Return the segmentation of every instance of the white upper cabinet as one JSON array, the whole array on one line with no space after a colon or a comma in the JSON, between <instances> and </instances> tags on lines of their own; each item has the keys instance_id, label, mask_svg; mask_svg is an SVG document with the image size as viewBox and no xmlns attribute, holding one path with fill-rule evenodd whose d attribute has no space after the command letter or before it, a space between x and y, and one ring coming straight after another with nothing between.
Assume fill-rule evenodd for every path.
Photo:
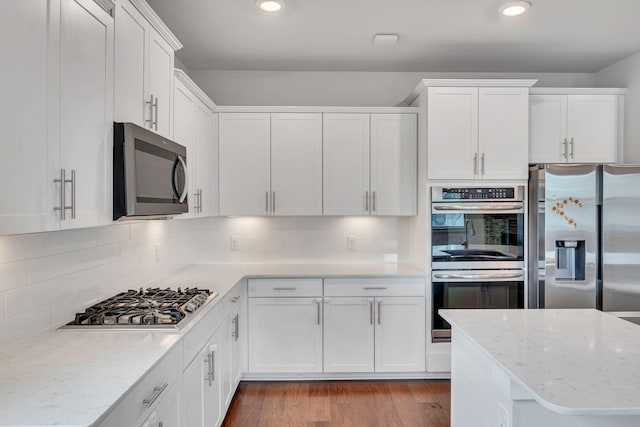
<instances>
[{"instance_id":1,"label":"white upper cabinet","mask_svg":"<svg viewBox=\"0 0 640 427\"><path fill-rule=\"evenodd\" d=\"M370 114L324 113L323 118L323 156L324 164L323 169L324 215L366 215L369 211L370 142Z\"/></svg>"},{"instance_id":2,"label":"white upper cabinet","mask_svg":"<svg viewBox=\"0 0 640 427\"><path fill-rule=\"evenodd\" d=\"M324 215L415 215L417 211L417 120L416 114L374 114L324 113L323 147Z\"/></svg>"},{"instance_id":3,"label":"white upper cabinet","mask_svg":"<svg viewBox=\"0 0 640 427\"><path fill-rule=\"evenodd\" d=\"M270 181L270 113L219 113L219 185L220 215L228 216L241 215L264 216L270 213L271 200Z\"/></svg>"},{"instance_id":4,"label":"white upper cabinet","mask_svg":"<svg viewBox=\"0 0 640 427\"><path fill-rule=\"evenodd\" d=\"M417 116L413 114L371 114L371 146L370 157L371 170L370 185L372 197L371 210L371 215L417 215Z\"/></svg>"},{"instance_id":5,"label":"white upper cabinet","mask_svg":"<svg viewBox=\"0 0 640 427\"><path fill-rule=\"evenodd\" d=\"M528 87L429 87L428 92L427 134L428 142L428 179L526 179L528 167Z\"/></svg>"},{"instance_id":6,"label":"white upper cabinet","mask_svg":"<svg viewBox=\"0 0 640 427\"><path fill-rule=\"evenodd\" d=\"M271 120L271 209L273 215L322 215L322 113L272 113Z\"/></svg>"},{"instance_id":7,"label":"white upper cabinet","mask_svg":"<svg viewBox=\"0 0 640 427\"><path fill-rule=\"evenodd\" d=\"M219 117L220 187L220 215L322 215L322 116L316 113L221 113Z\"/></svg>"},{"instance_id":8,"label":"white upper cabinet","mask_svg":"<svg viewBox=\"0 0 640 427\"><path fill-rule=\"evenodd\" d=\"M8 187L5 201L0 208L0 234L10 234L99 225L111 222L111 188L113 69L113 18L92 0L53 0L36 2L3 2L0 8L0 24L12 37L5 37L3 44L5 57L13 66L2 68L3 99L0 103L1 117L7 143L2 154L9 160L1 173L3 182L19 183Z\"/></svg>"},{"instance_id":9,"label":"white upper cabinet","mask_svg":"<svg viewBox=\"0 0 640 427\"><path fill-rule=\"evenodd\" d=\"M176 70L176 80L174 84L174 110L173 117L174 141L187 147L188 178L189 194L189 213L180 216L180 218L187 218L197 216L212 216L217 215L218 208L217 181L217 134L216 130L217 116L212 110L214 103L180 70Z\"/></svg>"},{"instance_id":10,"label":"white upper cabinet","mask_svg":"<svg viewBox=\"0 0 640 427\"><path fill-rule=\"evenodd\" d=\"M119 2L116 10L115 69L115 120L119 122L132 122L168 137L172 137L172 121L174 53L182 47L180 43L162 22L144 0L124 0Z\"/></svg>"},{"instance_id":11,"label":"white upper cabinet","mask_svg":"<svg viewBox=\"0 0 640 427\"><path fill-rule=\"evenodd\" d=\"M530 140L529 163L596 163L617 162L620 142L621 115L619 111L622 107L624 91L615 89L576 89L567 94L560 93L562 89L551 90L542 88L534 91L530 98Z\"/></svg>"}]
</instances>

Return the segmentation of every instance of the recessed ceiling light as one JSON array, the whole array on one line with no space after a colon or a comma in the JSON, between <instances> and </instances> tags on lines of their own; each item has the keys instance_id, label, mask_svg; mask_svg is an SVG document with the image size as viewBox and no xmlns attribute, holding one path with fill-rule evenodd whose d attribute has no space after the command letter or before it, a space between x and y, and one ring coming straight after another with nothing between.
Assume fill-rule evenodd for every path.
<instances>
[{"instance_id":1,"label":"recessed ceiling light","mask_svg":"<svg viewBox=\"0 0 640 427\"><path fill-rule=\"evenodd\" d=\"M521 15L528 11L531 6L531 3L527 1L509 1L500 6L499 10L501 14L508 17L512 17Z\"/></svg>"},{"instance_id":2,"label":"recessed ceiling light","mask_svg":"<svg viewBox=\"0 0 640 427\"><path fill-rule=\"evenodd\" d=\"M395 46L398 42L399 37L398 34L375 34L373 41L374 46L381 47L388 47Z\"/></svg>"},{"instance_id":3,"label":"recessed ceiling light","mask_svg":"<svg viewBox=\"0 0 640 427\"><path fill-rule=\"evenodd\" d=\"M261 10L269 12L276 12L278 11L282 8L283 4L282 0L256 0L256 4Z\"/></svg>"}]
</instances>

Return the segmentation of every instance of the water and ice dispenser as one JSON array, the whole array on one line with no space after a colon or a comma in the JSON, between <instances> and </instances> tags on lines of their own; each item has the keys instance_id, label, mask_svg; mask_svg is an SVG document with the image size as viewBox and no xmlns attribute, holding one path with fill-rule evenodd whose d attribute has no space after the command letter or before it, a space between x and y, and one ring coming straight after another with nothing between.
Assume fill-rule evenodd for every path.
<instances>
[{"instance_id":1,"label":"water and ice dispenser","mask_svg":"<svg viewBox=\"0 0 640 427\"><path fill-rule=\"evenodd\" d=\"M555 240L556 260L556 280L561 281L585 281L586 259L585 240Z\"/></svg>"}]
</instances>

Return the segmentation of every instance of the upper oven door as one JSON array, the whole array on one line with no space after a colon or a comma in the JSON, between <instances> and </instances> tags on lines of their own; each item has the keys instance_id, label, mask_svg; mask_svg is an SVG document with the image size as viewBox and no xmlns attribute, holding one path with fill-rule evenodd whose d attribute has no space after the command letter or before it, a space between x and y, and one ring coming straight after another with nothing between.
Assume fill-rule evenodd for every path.
<instances>
[{"instance_id":1,"label":"upper oven door","mask_svg":"<svg viewBox=\"0 0 640 427\"><path fill-rule=\"evenodd\" d=\"M432 237L432 269L501 268L524 268L524 203L519 201L507 202L457 201L455 202L433 202L431 215Z\"/></svg>"}]
</instances>

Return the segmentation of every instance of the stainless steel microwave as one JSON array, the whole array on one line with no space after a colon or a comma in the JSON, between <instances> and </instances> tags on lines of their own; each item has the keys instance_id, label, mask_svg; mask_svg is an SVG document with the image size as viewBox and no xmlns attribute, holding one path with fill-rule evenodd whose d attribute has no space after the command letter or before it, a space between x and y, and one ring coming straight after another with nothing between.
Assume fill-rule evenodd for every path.
<instances>
[{"instance_id":1,"label":"stainless steel microwave","mask_svg":"<svg viewBox=\"0 0 640 427\"><path fill-rule=\"evenodd\" d=\"M147 219L171 216L188 212L187 152L185 147L132 123L114 123L113 178L113 220L132 219Z\"/></svg>"}]
</instances>

